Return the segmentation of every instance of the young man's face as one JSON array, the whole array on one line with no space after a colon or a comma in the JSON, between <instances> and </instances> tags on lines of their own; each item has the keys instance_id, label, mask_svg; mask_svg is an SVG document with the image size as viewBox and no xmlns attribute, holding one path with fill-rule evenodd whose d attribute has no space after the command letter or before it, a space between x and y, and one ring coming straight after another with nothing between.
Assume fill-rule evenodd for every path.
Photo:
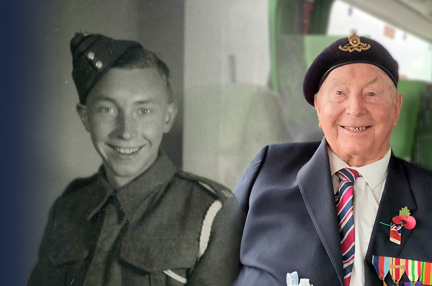
<instances>
[{"instance_id":1,"label":"young man's face","mask_svg":"<svg viewBox=\"0 0 432 286\"><path fill-rule=\"evenodd\" d=\"M114 188L123 186L144 172L156 159L163 134L169 131L175 118L177 111L176 104L167 102L168 92L163 79L155 68L129 69L113 68L92 88L87 98L86 105L78 105L77 109L86 129L90 133L95 148L102 158L106 174L110 183Z\"/></svg>"}]
</instances>

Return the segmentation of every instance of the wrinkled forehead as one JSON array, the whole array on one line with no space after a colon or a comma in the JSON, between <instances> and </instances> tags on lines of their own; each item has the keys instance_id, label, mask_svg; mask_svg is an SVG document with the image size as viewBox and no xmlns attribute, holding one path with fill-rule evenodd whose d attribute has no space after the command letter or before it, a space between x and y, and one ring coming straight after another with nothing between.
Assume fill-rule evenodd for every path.
<instances>
[{"instance_id":1,"label":"wrinkled forehead","mask_svg":"<svg viewBox=\"0 0 432 286\"><path fill-rule=\"evenodd\" d=\"M376 86L382 86L382 88L389 89L393 90L394 85L392 79L380 68L372 64L362 63L354 63L350 64L347 64L336 68L331 71L321 85L320 90L324 86L335 85L344 86L361 85L365 86L373 84Z\"/></svg>"},{"instance_id":2,"label":"wrinkled forehead","mask_svg":"<svg viewBox=\"0 0 432 286\"><path fill-rule=\"evenodd\" d=\"M322 84L330 73L334 70L350 64L361 63L374 65L386 73L392 80L395 87L397 87L398 77L398 65L387 50L380 44L374 40L358 36L354 33L353 35L347 38L345 37L337 40L324 49L315 59L306 72L303 84L303 94L307 102L313 106L315 94L319 91Z\"/></svg>"}]
</instances>

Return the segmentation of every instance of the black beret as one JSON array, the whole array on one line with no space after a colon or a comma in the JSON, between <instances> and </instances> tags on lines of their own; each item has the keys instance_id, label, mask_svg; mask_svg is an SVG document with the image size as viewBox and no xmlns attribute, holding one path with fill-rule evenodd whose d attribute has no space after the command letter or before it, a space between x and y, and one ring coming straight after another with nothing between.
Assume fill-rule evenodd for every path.
<instances>
[{"instance_id":1,"label":"black beret","mask_svg":"<svg viewBox=\"0 0 432 286\"><path fill-rule=\"evenodd\" d=\"M70 43L70 47L73 59L73 67L72 76L76 86L79 95L80 103L85 104L87 96L92 87L107 73L112 66L129 48L136 47L143 48L138 42L123 40L117 40L98 34L88 34L76 33Z\"/></svg>"},{"instance_id":2,"label":"black beret","mask_svg":"<svg viewBox=\"0 0 432 286\"><path fill-rule=\"evenodd\" d=\"M398 81L398 65L387 50L380 44L373 40L358 36L354 33L352 36L339 39L332 43L319 54L307 71L303 83L303 93L305 98L308 103L314 106L314 96L319 90L322 84L330 72L336 68L347 64L358 63L366 63L374 65L380 68L386 73L396 86Z\"/></svg>"}]
</instances>

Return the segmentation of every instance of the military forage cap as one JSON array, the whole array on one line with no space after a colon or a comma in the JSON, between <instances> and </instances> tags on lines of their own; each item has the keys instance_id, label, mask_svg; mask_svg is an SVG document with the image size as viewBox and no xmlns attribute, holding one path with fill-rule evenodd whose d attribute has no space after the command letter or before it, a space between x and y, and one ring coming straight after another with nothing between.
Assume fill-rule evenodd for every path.
<instances>
[{"instance_id":1,"label":"military forage cap","mask_svg":"<svg viewBox=\"0 0 432 286\"><path fill-rule=\"evenodd\" d=\"M358 63L366 63L374 65L380 68L386 73L396 86L398 81L398 65L386 49L376 41L362 37L353 34L352 36L339 39L323 50L317 57L307 71L303 83L303 93L306 100L309 104L314 105L314 96L319 90L322 84L330 72L336 68L347 64Z\"/></svg>"},{"instance_id":2,"label":"military forage cap","mask_svg":"<svg viewBox=\"0 0 432 286\"><path fill-rule=\"evenodd\" d=\"M117 40L98 34L88 34L76 33L71 41L70 46L73 59L73 67L72 76L76 86L80 99L80 103L85 104L87 95L91 89L109 70L116 61L131 47L143 47L138 43L133 41Z\"/></svg>"}]
</instances>

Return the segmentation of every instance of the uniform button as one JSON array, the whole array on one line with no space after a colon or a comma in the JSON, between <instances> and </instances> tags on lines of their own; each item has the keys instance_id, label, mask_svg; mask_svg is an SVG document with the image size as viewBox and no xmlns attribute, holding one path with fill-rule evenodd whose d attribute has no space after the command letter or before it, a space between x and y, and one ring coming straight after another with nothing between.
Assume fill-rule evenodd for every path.
<instances>
[{"instance_id":1,"label":"uniform button","mask_svg":"<svg viewBox=\"0 0 432 286\"><path fill-rule=\"evenodd\" d=\"M95 65L98 69L102 69L103 67L103 63L101 61L97 61Z\"/></svg>"},{"instance_id":2,"label":"uniform button","mask_svg":"<svg viewBox=\"0 0 432 286\"><path fill-rule=\"evenodd\" d=\"M94 52L90 52L87 54L87 58L90 60L93 60L95 56Z\"/></svg>"}]
</instances>

